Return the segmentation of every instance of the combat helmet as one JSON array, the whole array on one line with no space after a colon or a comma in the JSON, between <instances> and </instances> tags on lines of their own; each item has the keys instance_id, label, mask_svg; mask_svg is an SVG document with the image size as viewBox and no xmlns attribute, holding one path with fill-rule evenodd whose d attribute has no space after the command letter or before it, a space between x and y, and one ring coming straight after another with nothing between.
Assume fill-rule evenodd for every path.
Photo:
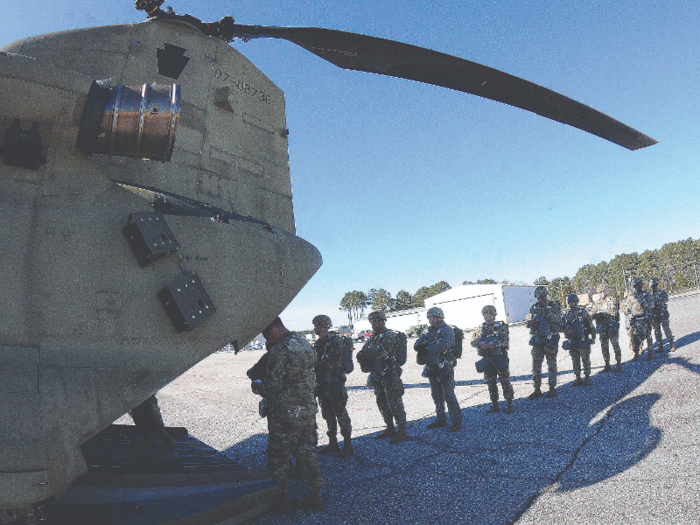
<instances>
[{"instance_id":1,"label":"combat helmet","mask_svg":"<svg viewBox=\"0 0 700 525\"><path fill-rule=\"evenodd\" d=\"M433 316L435 316L441 319L444 319L444 313L442 309L438 307L432 307L427 311L427 315L428 317Z\"/></svg>"},{"instance_id":2,"label":"combat helmet","mask_svg":"<svg viewBox=\"0 0 700 525\"><path fill-rule=\"evenodd\" d=\"M368 315L367 319L370 320L377 318L386 321L386 315L383 311L377 310L372 312Z\"/></svg>"},{"instance_id":3,"label":"combat helmet","mask_svg":"<svg viewBox=\"0 0 700 525\"><path fill-rule=\"evenodd\" d=\"M481 311L482 315L488 313L492 313L490 314L495 315L497 314L496 307L493 305L485 305L482 309Z\"/></svg>"},{"instance_id":4,"label":"combat helmet","mask_svg":"<svg viewBox=\"0 0 700 525\"><path fill-rule=\"evenodd\" d=\"M574 293L572 293L567 296L567 303L572 302L577 302L578 304L579 300L578 295Z\"/></svg>"},{"instance_id":5,"label":"combat helmet","mask_svg":"<svg viewBox=\"0 0 700 525\"><path fill-rule=\"evenodd\" d=\"M329 328L332 326L332 322L329 316L325 315L318 315L313 318L312 323L314 325L319 325L325 328Z\"/></svg>"},{"instance_id":6,"label":"combat helmet","mask_svg":"<svg viewBox=\"0 0 700 525\"><path fill-rule=\"evenodd\" d=\"M656 279L652 279L650 282L650 287L653 287L658 286L658 281Z\"/></svg>"},{"instance_id":7,"label":"combat helmet","mask_svg":"<svg viewBox=\"0 0 700 525\"><path fill-rule=\"evenodd\" d=\"M535 289L534 294L535 298L539 299L542 296L546 296L548 295L548 291L546 287L544 286L539 286Z\"/></svg>"},{"instance_id":8,"label":"combat helmet","mask_svg":"<svg viewBox=\"0 0 700 525\"><path fill-rule=\"evenodd\" d=\"M635 278L633 282L633 287L635 287L638 285L644 286L643 285L643 281L642 279L638 277L639 278Z\"/></svg>"}]
</instances>

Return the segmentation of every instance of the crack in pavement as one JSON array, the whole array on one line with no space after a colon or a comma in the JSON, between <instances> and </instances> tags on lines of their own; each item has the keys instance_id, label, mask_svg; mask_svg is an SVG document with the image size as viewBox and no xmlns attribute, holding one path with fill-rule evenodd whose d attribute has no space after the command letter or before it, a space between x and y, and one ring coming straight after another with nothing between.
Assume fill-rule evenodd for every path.
<instances>
[{"instance_id":1,"label":"crack in pavement","mask_svg":"<svg viewBox=\"0 0 700 525\"><path fill-rule=\"evenodd\" d=\"M608 407L605 414L597 423L597 427L595 431L584 439L574 452L571 460L554 478L549 485L531 496L521 510L517 512L514 518L509 525L515 525L520 519L536 502L539 498L554 489L563 475L573 467L577 460L581 452L588 443L600 434L604 427L606 422L610 419L612 412L619 404L625 400L632 390L631 383L633 376L629 376L623 389L623 392L616 402Z\"/></svg>"}]
</instances>

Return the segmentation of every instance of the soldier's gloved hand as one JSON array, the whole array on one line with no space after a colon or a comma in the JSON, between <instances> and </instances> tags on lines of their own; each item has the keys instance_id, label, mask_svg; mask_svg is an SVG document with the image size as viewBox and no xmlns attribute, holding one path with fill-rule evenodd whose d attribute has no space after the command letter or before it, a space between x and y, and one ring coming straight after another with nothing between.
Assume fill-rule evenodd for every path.
<instances>
[{"instance_id":1,"label":"soldier's gloved hand","mask_svg":"<svg viewBox=\"0 0 700 525\"><path fill-rule=\"evenodd\" d=\"M487 351L491 349L491 343L487 341L481 341L478 346L482 349Z\"/></svg>"}]
</instances>

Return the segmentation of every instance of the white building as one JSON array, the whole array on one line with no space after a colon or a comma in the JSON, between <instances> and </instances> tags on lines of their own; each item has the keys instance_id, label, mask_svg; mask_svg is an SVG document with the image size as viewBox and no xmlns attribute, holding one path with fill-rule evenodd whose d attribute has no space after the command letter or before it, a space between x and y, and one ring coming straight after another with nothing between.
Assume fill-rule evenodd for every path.
<instances>
[{"instance_id":1,"label":"white building","mask_svg":"<svg viewBox=\"0 0 700 525\"><path fill-rule=\"evenodd\" d=\"M536 302L534 295L535 286L529 286L499 284L489 285L461 285L426 299L424 308L394 312L387 312L387 328L399 331L405 331L411 326L419 324L428 324L426 313L428 309L435 306L443 309L446 323L468 330L474 329L484 321L480 310L486 305L495 305L497 313L497 320L503 320L510 324L523 321L531 305ZM367 318L362 318L355 323L355 332L371 328Z\"/></svg>"}]
</instances>

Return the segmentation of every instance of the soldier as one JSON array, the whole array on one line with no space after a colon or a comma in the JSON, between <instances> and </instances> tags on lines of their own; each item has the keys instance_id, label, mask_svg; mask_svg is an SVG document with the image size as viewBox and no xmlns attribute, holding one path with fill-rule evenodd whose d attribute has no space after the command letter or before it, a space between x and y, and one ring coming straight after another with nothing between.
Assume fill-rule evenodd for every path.
<instances>
[{"instance_id":1,"label":"soldier","mask_svg":"<svg viewBox=\"0 0 700 525\"><path fill-rule=\"evenodd\" d=\"M585 308L579 306L579 300L577 295L573 293L567 297L569 309L562 314L561 329L567 340L563 343L562 348L570 352L573 368L576 378L571 386L590 386L590 375L591 371L590 354L591 344L595 342L596 332L590 315ZM581 381L581 361L583 365L585 379ZM588 339L587 334L591 337L592 341Z\"/></svg>"},{"instance_id":2,"label":"soldier","mask_svg":"<svg viewBox=\"0 0 700 525\"><path fill-rule=\"evenodd\" d=\"M643 282L641 278L635 278L633 284L635 292L626 299L625 310L629 324L630 340L634 354L633 361L638 360L643 341L646 339L648 349L647 360L653 359L653 343L651 339L651 322L652 316L653 300L651 296L648 292L643 290Z\"/></svg>"},{"instance_id":3,"label":"soldier","mask_svg":"<svg viewBox=\"0 0 700 525\"><path fill-rule=\"evenodd\" d=\"M408 439L406 428L406 415L402 398L404 389L401 379L402 368L396 364L394 357L398 349L399 343L398 334L386 328L386 315L380 311L373 311L367 316L373 330L372 335L357 355L357 359L363 372L369 372L368 385L373 387L378 407L386 425L386 429L375 437L377 439L390 438L390 444L396 444ZM398 433L394 425L394 419L398 426Z\"/></svg>"},{"instance_id":4,"label":"soldier","mask_svg":"<svg viewBox=\"0 0 700 525\"><path fill-rule=\"evenodd\" d=\"M509 359L508 355L509 339L509 328L505 322L495 320L497 314L495 306L487 305L482 308L482 312L485 322L474 331L471 343L473 347L477 348L479 355L485 357L484 377L487 383L492 405L486 412L490 414L499 411L499 396L497 378L500 378L503 395L507 402L506 414L511 414L514 410L513 403L514 391L509 378Z\"/></svg>"},{"instance_id":5,"label":"soldier","mask_svg":"<svg viewBox=\"0 0 700 525\"><path fill-rule=\"evenodd\" d=\"M427 315L429 323L428 329L422 333L414 345L414 349L425 356L425 365L423 376L429 379L431 394L436 407L436 421L427 425L428 430L447 426L445 410L445 403L448 408L451 424L449 431L456 432L460 430L462 417L460 407L454 391L455 387L454 372L456 361L453 351L455 340L454 330L444 322L444 314L441 308L433 307L428 310Z\"/></svg>"},{"instance_id":6,"label":"soldier","mask_svg":"<svg viewBox=\"0 0 700 525\"><path fill-rule=\"evenodd\" d=\"M664 352L662 332L662 326L669 343L669 349L671 353L676 350L674 342L674 338L670 328L668 306L668 294L663 290L658 289L658 281L654 279L649 283L652 291L651 295L653 303L652 311L654 332L657 344L657 352Z\"/></svg>"},{"instance_id":7,"label":"soldier","mask_svg":"<svg viewBox=\"0 0 700 525\"><path fill-rule=\"evenodd\" d=\"M561 320L561 309L558 302L548 300L548 289L543 286L538 286L534 293L537 303L531 306L530 310L526 317L526 326L530 328L533 363L533 377L534 391L527 398L533 400L542 396L541 388L542 370L542 362L546 356L547 361L549 389L547 397L552 398L556 396L558 339L559 324Z\"/></svg>"},{"instance_id":8,"label":"soldier","mask_svg":"<svg viewBox=\"0 0 700 525\"><path fill-rule=\"evenodd\" d=\"M602 284L597 287L598 299L595 301L591 311L591 316L596 323L596 332L599 334L602 353L605 361L605 366L602 372L611 372L610 361L609 344L611 341L613 348L617 365L613 372L618 372L622 371L621 362L621 351L619 343L619 319L620 321L619 310L620 306L618 300L608 296L606 290L605 285Z\"/></svg>"},{"instance_id":9,"label":"soldier","mask_svg":"<svg viewBox=\"0 0 700 525\"><path fill-rule=\"evenodd\" d=\"M313 318L314 333L319 337L313 346L316 352L316 390L321 409L322 415L327 424L328 430L329 444L318 452L325 455L340 451L337 440L338 425L344 440L343 448L338 457L343 458L347 457L353 453L353 447L351 441L351 422L346 408L348 397L345 385L346 377L341 368L344 345L343 339L335 334L329 334L329 330L332 324L331 319L325 315L319 315Z\"/></svg>"},{"instance_id":10,"label":"soldier","mask_svg":"<svg viewBox=\"0 0 700 525\"><path fill-rule=\"evenodd\" d=\"M288 498L290 459L290 453L303 464L307 479L308 494L305 499L294 503L295 507L320 510L326 507L320 495L322 484L319 462L316 452L317 437L316 416L318 409L314 395L315 381L315 352L305 339L286 329L281 320L277 317L263 332L269 352L265 376L259 387L259 393L269 402L267 461L272 480L280 485L280 493L272 508L277 512L289 513L293 510Z\"/></svg>"}]
</instances>

